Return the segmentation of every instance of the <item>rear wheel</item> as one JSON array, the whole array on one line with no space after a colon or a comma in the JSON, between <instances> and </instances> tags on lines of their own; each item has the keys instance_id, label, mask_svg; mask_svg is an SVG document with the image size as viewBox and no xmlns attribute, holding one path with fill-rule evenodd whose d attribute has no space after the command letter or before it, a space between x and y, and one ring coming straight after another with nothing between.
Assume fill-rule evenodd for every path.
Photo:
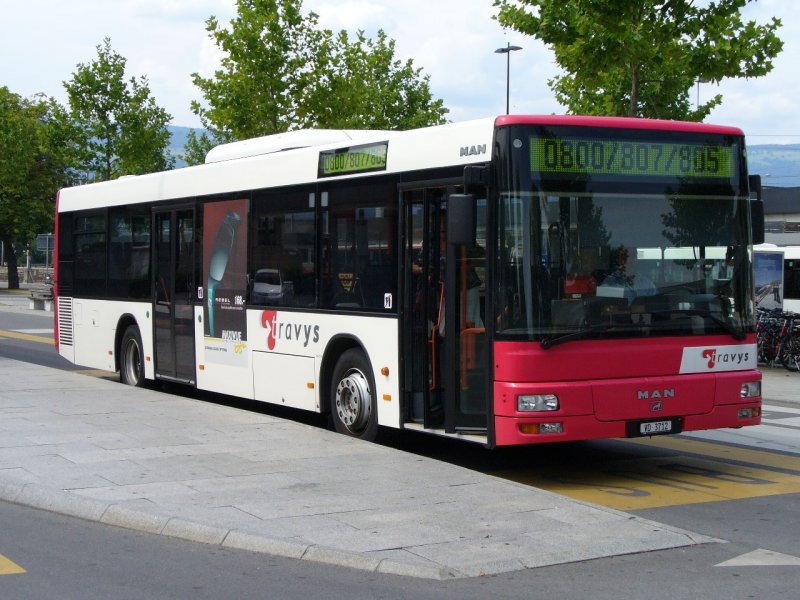
<instances>
[{"instance_id":1,"label":"rear wheel","mask_svg":"<svg viewBox=\"0 0 800 600\"><path fill-rule=\"evenodd\" d=\"M336 431L354 437L374 442L377 436L378 428L377 403L370 365L362 351L355 349L349 349L344 352L338 360L334 368L331 383L331 408L332 418Z\"/></svg>"},{"instance_id":2,"label":"rear wheel","mask_svg":"<svg viewBox=\"0 0 800 600\"><path fill-rule=\"evenodd\" d=\"M137 326L131 324L126 330L123 336L120 353L120 379L122 383L138 387L143 387L145 383L143 355L141 337Z\"/></svg>"}]
</instances>

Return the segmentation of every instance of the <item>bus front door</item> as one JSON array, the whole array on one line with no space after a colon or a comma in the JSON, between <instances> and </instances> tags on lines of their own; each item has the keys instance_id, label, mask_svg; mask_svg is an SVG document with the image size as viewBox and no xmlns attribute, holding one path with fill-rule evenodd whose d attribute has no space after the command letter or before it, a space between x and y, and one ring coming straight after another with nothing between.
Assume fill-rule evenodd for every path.
<instances>
[{"instance_id":1,"label":"bus front door","mask_svg":"<svg viewBox=\"0 0 800 600\"><path fill-rule=\"evenodd\" d=\"M154 213L155 227L153 298L155 357L156 378L191 384L196 383L193 316L194 306L194 209L183 209L158 211Z\"/></svg>"},{"instance_id":2,"label":"bus front door","mask_svg":"<svg viewBox=\"0 0 800 600\"><path fill-rule=\"evenodd\" d=\"M442 268L444 257L440 252L439 233L441 226L441 210L446 188L427 188L404 191L406 240L405 259L405 304L403 332L405 364L404 377L404 388L406 392L407 420L424 424L425 428L441 427L444 422L444 407L443 336L439 334L444 332L442 295L444 290L444 284Z\"/></svg>"},{"instance_id":3,"label":"bus front door","mask_svg":"<svg viewBox=\"0 0 800 600\"><path fill-rule=\"evenodd\" d=\"M486 383L486 339L482 313L481 290L485 260L484 249L448 246L446 232L446 197L456 188L443 186L403 190L405 212L405 307L403 321L404 382L407 421L423 423L424 428L445 428L447 432L464 431L484 432L487 424Z\"/></svg>"},{"instance_id":4,"label":"bus front door","mask_svg":"<svg viewBox=\"0 0 800 600\"><path fill-rule=\"evenodd\" d=\"M486 201L479 201L476 208L478 226L476 239L469 245L447 243L446 256L444 309L445 317L445 370L447 377L445 384L447 393L445 428L447 432L455 432L483 434L487 430L489 406L487 400L490 394L487 384L490 365L485 324L486 241L485 237Z\"/></svg>"}]
</instances>

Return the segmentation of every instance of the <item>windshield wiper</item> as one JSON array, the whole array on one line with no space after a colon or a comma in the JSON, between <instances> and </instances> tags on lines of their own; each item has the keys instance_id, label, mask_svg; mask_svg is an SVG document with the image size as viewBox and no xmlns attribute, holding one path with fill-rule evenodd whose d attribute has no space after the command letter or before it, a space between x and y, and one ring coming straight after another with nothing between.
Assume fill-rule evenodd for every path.
<instances>
[{"instance_id":1,"label":"windshield wiper","mask_svg":"<svg viewBox=\"0 0 800 600\"><path fill-rule=\"evenodd\" d=\"M541 340L540 345L542 349L548 349L563 343L592 337L596 333L622 329L620 324L600 323L583 328L566 334L550 336ZM708 310L688 308L690 309L675 309L656 311L644 314L659 315L679 314L689 316L698 316L707 318L738 340L743 340L747 337L744 331L736 327L733 323L723 320Z\"/></svg>"},{"instance_id":2,"label":"windshield wiper","mask_svg":"<svg viewBox=\"0 0 800 600\"><path fill-rule=\"evenodd\" d=\"M601 323L589 326L566 334L550 336L542 339L540 343L541 348L545 350L557 345L567 342L590 337L596 333L618 328L620 325L614 324Z\"/></svg>"},{"instance_id":3,"label":"windshield wiper","mask_svg":"<svg viewBox=\"0 0 800 600\"><path fill-rule=\"evenodd\" d=\"M656 311L651 312L652 315L683 314L690 316L698 316L710 319L714 323L723 329L737 340L744 340L746 335L743 329L738 328L731 322L720 318L710 311L706 309L698 309L694 308L682 309L675 309Z\"/></svg>"}]
</instances>

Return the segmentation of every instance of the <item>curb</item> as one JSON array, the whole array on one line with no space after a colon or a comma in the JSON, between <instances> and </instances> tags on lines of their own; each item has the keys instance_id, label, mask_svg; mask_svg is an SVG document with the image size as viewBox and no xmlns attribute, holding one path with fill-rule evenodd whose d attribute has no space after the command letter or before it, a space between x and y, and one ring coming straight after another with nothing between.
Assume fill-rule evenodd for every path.
<instances>
[{"instance_id":1,"label":"curb","mask_svg":"<svg viewBox=\"0 0 800 600\"><path fill-rule=\"evenodd\" d=\"M181 517L164 517L149 512L78 496L63 490L52 489L32 483L17 483L0 481L0 500L41 510L121 528L215 546L266 554L287 558L356 569L376 573L397 575L424 579L445 580L470 577L480 575L461 573L435 565L415 564L389 559L374 558L358 553L338 550L295 541L254 534L239 530L215 527L188 520Z\"/></svg>"}]
</instances>

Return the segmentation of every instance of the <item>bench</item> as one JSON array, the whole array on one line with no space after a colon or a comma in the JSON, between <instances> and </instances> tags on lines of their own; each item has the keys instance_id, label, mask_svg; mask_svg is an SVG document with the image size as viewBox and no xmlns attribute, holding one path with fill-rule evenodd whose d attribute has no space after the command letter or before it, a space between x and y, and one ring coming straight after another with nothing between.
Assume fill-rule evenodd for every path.
<instances>
[{"instance_id":1,"label":"bench","mask_svg":"<svg viewBox=\"0 0 800 600\"><path fill-rule=\"evenodd\" d=\"M54 298L52 285L46 284L38 284L30 288L29 308L33 310L43 310L53 312L53 302Z\"/></svg>"}]
</instances>

